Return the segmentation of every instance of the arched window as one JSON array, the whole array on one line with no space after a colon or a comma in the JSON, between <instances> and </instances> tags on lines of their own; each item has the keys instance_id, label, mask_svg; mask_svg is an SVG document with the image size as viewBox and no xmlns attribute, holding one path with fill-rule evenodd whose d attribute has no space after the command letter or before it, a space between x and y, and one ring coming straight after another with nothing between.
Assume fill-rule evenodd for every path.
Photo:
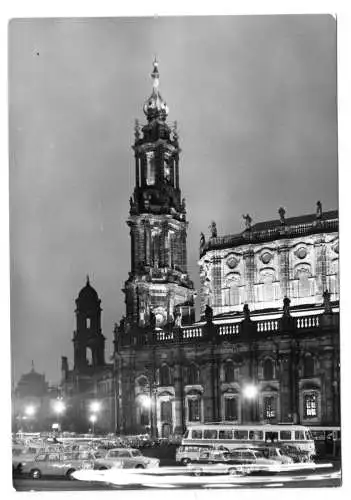
<instances>
[{"instance_id":1,"label":"arched window","mask_svg":"<svg viewBox=\"0 0 351 500\"><path fill-rule=\"evenodd\" d=\"M156 168L155 159L154 155L151 153L147 155L147 161L146 184L149 185L154 185L155 183Z\"/></svg>"},{"instance_id":2,"label":"arched window","mask_svg":"<svg viewBox=\"0 0 351 500\"><path fill-rule=\"evenodd\" d=\"M171 401L162 401L161 404L161 420L164 421L171 422L172 420L172 405Z\"/></svg>"},{"instance_id":3,"label":"arched window","mask_svg":"<svg viewBox=\"0 0 351 500\"><path fill-rule=\"evenodd\" d=\"M298 280L298 297L306 297L311 295L311 291L310 276L310 272L306 269L302 269L298 270L297 274Z\"/></svg>"},{"instance_id":4,"label":"arched window","mask_svg":"<svg viewBox=\"0 0 351 500\"><path fill-rule=\"evenodd\" d=\"M272 380L274 377L274 368L273 363L271 359L268 358L264 360L263 367L263 378L266 380Z\"/></svg>"},{"instance_id":5,"label":"arched window","mask_svg":"<svg viewBox=\"0 0 351 500\"><path fill-rule=\"evenodd\" d=\"M200 397L190 397L192 398L188 398L188 421L191 422L200 421L201 419L201 414Z\"/></svg>"},{"instance_id":6,"label":"arched window","mask_svg":"<svg viewBox=\"0 0 351 500\"><path fill-rule=\"evenodd\" d=\"M230 287L229 292L230 301L230 305L238 305L240 302L240 298L239 289L237 285L237 283L233 282Z\"/></svg>"},{"instance_id":7,"label":"arched window","mask_svg":"<svg viewBox=\"0 0 351 500\"><path fill-rule=\"evenodd\" d=\"M197 367L195 364L191 364L188 368L187 373L187 383L190 385L194 385L199 383L199 372Z\"/></svg>"},{"instance_id":8,"label":"arched window","mask_svg":"<svg viewBox=\"0 0 351 500\"><path fill-rule=\"evenodd\" d=\"M233 363L229 361L230 362L225 363L224 370L224 380L226 383L230 383L234 382L235 378L235 374L234 365Z\"/></svg>"},{"instance_id":9,"label":"arched window","mask_svg":"<svg viewBox=\"0 0 351 500\"><path fill-rule=\"evenodd\" d=\"M159 375L160 385L163 386L169 386L170 384L170 370L168 366L166 365L162 365L161 369L160 367Z\"/></svg>"},{"instance_id":10,"label":"arched window","mask_svg":"<svg viewBox=\"0 0 351 500\"><path fill-rule=\"evenodd\" d=\"M304 377L313 377L315 374L315 365L313 357L311 355L304 357Z\"/></svg>"},{"instance_id":11,"label":"arched window","mask_svg":"<svg viewBox=\"0 0 351 500\"><path fill-rule=\"evenodd\" d=\"M261 274L261 279L263 283L262 290L262 300L265 301L273 301L274 299L274 293L273 280L274 278L273 273L269 272L265 272Z\"/></svg>"}]
</instances>

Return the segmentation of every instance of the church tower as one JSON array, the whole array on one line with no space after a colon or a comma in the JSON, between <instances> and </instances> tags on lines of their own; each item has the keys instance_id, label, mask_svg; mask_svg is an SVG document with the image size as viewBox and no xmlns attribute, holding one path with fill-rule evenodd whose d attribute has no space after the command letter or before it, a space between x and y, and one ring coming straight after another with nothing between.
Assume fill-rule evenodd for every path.
<instances>
[{"instance_id":1,"label":"church tower","mask_svg":"<svg viewBox=\"0 0 351 500\"><path fill-rule=\"evenodd\" d=\"M130 228L131 248L131 271L124 287L126 307L126 324L131 326L148 327L159 327L176 322L191 323L194 319L194 293L193 284L188 275L186 245L187 227L185 201L181 196L179 181L179 146L176 122L172 127L166 122L169 110L159 91L159 77L158 64L155 59L152 75L153 87L151 95L144 104L143 110L146 116L147 122L142 128L136 120L135 129L135 141L133 146L135 157L135 185L133 195L130 199L130 215L127 223Z\"/></svg>"},{"instance_id":2,"label":"church tower","mask_svg":"<svg viewBox=\"0 0 351 500\"><path fill-rule=\"evenodd\" d=\"M104 351L105 339L102 333L101 326L101 302L95 289L90 284L89 277L87 276L86 286L82 288L76 300L76 330L73 337L74 349L74 369L81 372L86 371L90 367L97 368L105 365L104 356ZM87 354L91 358L91 362L88 361Z\"/></svg>"}]
</instances>

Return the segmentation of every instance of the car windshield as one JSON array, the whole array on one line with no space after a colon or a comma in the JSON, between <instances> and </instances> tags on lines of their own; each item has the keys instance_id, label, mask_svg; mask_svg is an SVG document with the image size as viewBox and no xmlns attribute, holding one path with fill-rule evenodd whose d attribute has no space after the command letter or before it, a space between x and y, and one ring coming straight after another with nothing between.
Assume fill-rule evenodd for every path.
<instances>
[{"instance_id":1,"label":"car windshield","mask_svg":"<svg viewBox=\"0 0 351 500\"><path fill-rule=\"evenodd\" d=\"M131 454L132 454L133 457L137 457L142 456L141 452L138 450L132 450Z\"/></svg>"}]
</instances>

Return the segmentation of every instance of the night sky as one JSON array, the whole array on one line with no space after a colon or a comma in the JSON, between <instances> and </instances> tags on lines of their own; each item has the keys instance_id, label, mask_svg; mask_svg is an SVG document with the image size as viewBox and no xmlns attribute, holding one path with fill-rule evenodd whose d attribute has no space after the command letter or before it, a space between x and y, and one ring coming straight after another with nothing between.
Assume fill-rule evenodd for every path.
<instances>
[{"instance_id":1,"label":"night sky","mask_svg":"<svg viewBox=\"0 0 351 500\"><path fill-rule=\"evenodd\" d=\"M159 61L160 92L170 108L169 123L177 119L181 146L180 185L187 202L189 270L195 286L199 286L197 263L200 231L209 236L208 226L212 220L216 221L219 236L244 230L243 214L249 213L255 222L277 218L278 207L285 206L287 217L314 212L317 199L322 201L324 210L337 209L336 22L330 15L207 17L13 20L9 27L10 196L11 292L11 334L15 379L30 370L32 358L37 370L53 383L59 381L61 355L67 355L72 367L75 300L88 275L102 301L104 334L107 339L106 360L112 352L112 328L124 312L123 284L130 268L129 230L125 222L128 216L130 196L134 187L133 128L135 118L146 121L141 107L152 91L151 70L155 53Z\"/></svg>"}]
</instances>

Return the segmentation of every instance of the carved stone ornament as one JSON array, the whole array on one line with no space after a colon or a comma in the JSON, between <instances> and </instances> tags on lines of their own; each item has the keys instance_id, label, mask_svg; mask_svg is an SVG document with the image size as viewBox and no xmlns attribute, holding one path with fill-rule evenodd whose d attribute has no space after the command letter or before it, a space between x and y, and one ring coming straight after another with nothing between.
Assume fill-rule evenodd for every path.
<instances>
[{"instance_id":1,"label":"carved stone ornament","mask_svg":"<svg viewBox=\"0 0 351 500\"><path fill-rule=\"evenodd\" d=\"M261 260L264 264L268 264L272 259L272 254L268 252L264 252L261 256L260 258Z\"/></svg>"},{"instance_id":2,"label":"carved stone ornament","mask_svg":"<svg viewBox=\"0 0 351 500\"><path fill-rule=\"evenodd\" d=\"M239 261L238 259L233 256L231 256L227 261L227 266L231 269L233 269L238 265Z\"/></svg>"},{"instance_id":3,"label":"carved stone ornament","mask_svg":"<svg viewBox=\"0 0 351 500\"><path fill-rule=\"evenodd\" d=\"M295 255L300 259L304 259L307 255L307 249L305 247L301 247L296 250Z\"/></svg>"}]
</instances>

